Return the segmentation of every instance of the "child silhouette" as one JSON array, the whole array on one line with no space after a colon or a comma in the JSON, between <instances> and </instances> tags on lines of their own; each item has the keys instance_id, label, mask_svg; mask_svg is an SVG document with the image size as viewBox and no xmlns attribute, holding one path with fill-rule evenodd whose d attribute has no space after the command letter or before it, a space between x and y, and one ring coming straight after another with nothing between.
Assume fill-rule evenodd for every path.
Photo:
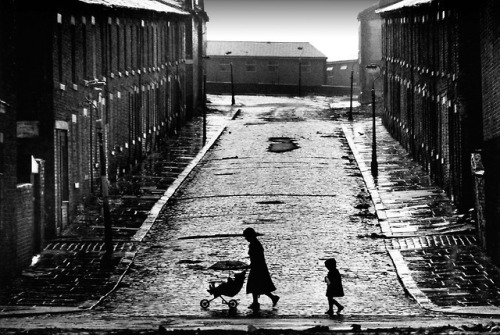
<instances>
[{"instance_id":1,"label":"child silhouette","mask_svg":"<svg viewBox=\"0 0 500 335\"><path fill-rule=\"evenodd\" d=\"M344 307L333 298L336 297L340 297L344 296L343 288L341 279L341 275L336 267L336 260L332 258L325 261L325 266L329 271L325 278L325 282L327 283L326 297L327 295L329 309L324 313L329 315L333 315L333 305L337 306L337 314L340 314Z\"/></svg>"}]
</instances>

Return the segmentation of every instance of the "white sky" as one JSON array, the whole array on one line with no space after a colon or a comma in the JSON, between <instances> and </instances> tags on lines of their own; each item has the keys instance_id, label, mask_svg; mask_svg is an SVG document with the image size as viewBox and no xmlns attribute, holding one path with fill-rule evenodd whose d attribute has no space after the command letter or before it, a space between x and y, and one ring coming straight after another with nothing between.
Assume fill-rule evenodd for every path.
<instances>
[{"instance_id":1,"label":"white sky","mask_svg":"<svg viewBox=\"0 0 500 335\"><path fill-rule=\"evenodd\" d=\"M256 41L309 42L328 57L330 61L339 60L356 59L358 52L358 24L357 17L358 13L374 4L377 0L205 0L205 8L210 20L207 24L207 40L248 41Z\"/></svg>"}]
</instances>

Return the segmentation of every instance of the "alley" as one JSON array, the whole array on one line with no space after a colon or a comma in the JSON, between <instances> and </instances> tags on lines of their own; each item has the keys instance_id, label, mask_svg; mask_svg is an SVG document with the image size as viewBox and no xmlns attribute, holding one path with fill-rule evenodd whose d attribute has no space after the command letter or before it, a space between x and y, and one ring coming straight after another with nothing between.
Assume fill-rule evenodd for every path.
<instances>
[{"instance_id":1,"label":"alley","mask_svg":"<svg viewBox=\"0 0 500 335\"><path fill-rule=\"evenodd\" d=\"M249 97L239 99L243 105L239 116L229 124L219 141L198 166L184 185L164 209L147 236L135 260L132 270L122 283L121 288L104 303L104 309L138 315L177 315L206 316L227 312L227 306L221 304L219 299L213 301L207 311L200 309L199 300L210 297L207 292L209 282L217 279L224 280L236 271L220 271L209 268L217 262L228 260L248 263L246 241L241 237L213 238L188 238L202 235L239 234L247 227L253 227L263 235L261 240L265 248L267 260L281 299L278 309L272 311L270 302L262 298L262 313L277 316L291 315L310 316L323 314L326 305L323 260L335 256L344 278L346 297L341 299L346 306L345 314L415 315L421 313L419 307L405 295L399 283L393 266L382 241L358 238L380 231L375 218L359 210L365 196L363 180L349 154L348 146L343 138L340 125L324 98L317 100ZM296 149L277 153L269 150L271 144L285 139L296 144ZM237 297L240 301L238 314L249 314L250 298L243 289ZM213 101L213 107L217 109L217 101Z\"/></svg>"}]
</instances>

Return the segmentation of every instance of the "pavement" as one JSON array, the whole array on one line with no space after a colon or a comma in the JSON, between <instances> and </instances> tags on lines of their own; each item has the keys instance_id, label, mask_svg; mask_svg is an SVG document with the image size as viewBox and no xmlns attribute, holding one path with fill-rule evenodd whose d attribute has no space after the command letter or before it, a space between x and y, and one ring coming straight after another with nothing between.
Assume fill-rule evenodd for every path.
<instances>
[{"instance_id":1,"label":"pavement","mask_svg":"<svg viewBox=\"0 0 500 335\"><path fill-rule=\"evenodd\" d=\"M381 236L386 242L386 247L393 261L403 285L408 292L423 308L438 312L474 315L500 315L500 278L498 270L478 245L474 222L470 218L458 213L452 202L440 188L433 184L426 172L408 156L407 152L389 134L378 118L376 126L378 152L378 177L373 177L371 170L372 130L371 120L360 120L342 126L374 203L381 230Z\"/></svg>"},{"instance_id":2,"label":"pavement","mask_svg":"<svg viewBox=\"0 0 500 335\"><path fill-rule=\"evenodd\" d=\"M499 319L500 278L498 272L477 244L473 222L458 214L444 192L433 184L425 173L387 132L378 118L376 123L379 169L377 179L370 173L371 147L371 121L361 113L356 113L354 122L348 122L341 110L328 115L329 121L339 121L341 131L332 131L323 120L313 120L314 132L304 132L302 136L340 142L333 157L326 148L310 148L310 153L299 166L296 159L287 162L290 173L303 168L305 175L293 176L301 179L300 187L287 194L279 180L266 180L265 184L276 185L266 192L254 193L264 186L253 176L241 172L241 180L250 185L247 197L253 197L258 206L288 204L296 218L307 220L307 215L315 215L322 220L344 215L353 224L362 223L363 227L344 232L354 244L350 250L370 250L377 273L360 272L353 269L344 273L348 280L356 281L356 286L348 287L361 309L338 319L319 318L316 300L303 308L305 315L293 308L304 301L304 296L287 296L281 308L284 314L270 312L253 319L251 314L229 319L221 309L202 315L199 310L186 308L186 315L144 319L137 316L117 313L101 322L103 330L107 327L144 329L146 323L161 323L168 329L248 329L249 324L259 328L304 329L317 326L349 330L351 323L361 324L364 329L372 328L385 329L403 324L414 328ZM26 270L14 286L0 290L0 328L16 328L18 317L59 313L72 313L63 319L45 319L32 326L68 327L80 317L71 315L78 311L84 319L87 312L109 307L114 301L126 306L116 293L117 289L127 290L139 269L145 278L154 276L147 269L133 266L142 263L142 253L155 255L162 238L196 235L200 233L196 217L185 217L192 209L185 204L196 198L196 206L205 206L202 210L237 211L245 205L227 208L221 203L202 203L200 199L215 198L213 182L192 175L192 171L206 169L224 183L227 176L234 176L244 158L248 164L266 164L246 158L257 143L249 142L243 153L235 134L266 122L274 122L278 114L272 113L258 120L231 120L247 110L246 106L222 108L208 117L210 128L207 144L200 145L199 119L181 131L177 139L184 143L173 142L163 154L150 157L141 170L118 190L114 205L115 218L124 217L116 227L115 252L111 262L104 260L104 246L101 239L102 225L96 211L82 211L79 220L64 237L49 243L34 266ZM319 179L307 186L307 166L326 167L346 170L346 177L327 176L336 183L334 188L346 191L338 210L322 215L314 208L339 197ZM187 218L195 223L188 227L173 225L174 219L165 219L165 206L172 197L181 207L168 215ZM373 301L370 285L373 280L385 284L376 290L389 301L370 312L360 305L372 308L367 301ZM308 207L309 211L297 213L297 207L309 187L315 191L315 205ZM173 250L202 253L204 248L213 250L213 246L194 241L192 245L177 243ZM259 229L270 234L267 223L279 220L277 215L254 216L247 224L260 224ZM342 207L348 196L359 198L357 212ZM286 277L295 273L277 273L283 291L292 292L294 287L287 288ZM185 281L189 282L191 270L196 270L197 263L186 260ZM312 233L325 234L325 225L314 226L309 222ZM288 139L289 122L280 132L278 140ZM397 279L411 300L402 299L397 287ZM154 238L145 249L141 246L152 229ZM326 250L323 256L336 255L336 249L315 245ZM166 235L161 235L158 226L172 224ZM385 253L390 256L395 273L384 262ZM357 261L352 255L346 255L339 264ZM217 142L225 129L226 149L221 151L224 144ZM239 231L241 226L227 226L226 231ZM344 144L349 153L338 160ZM187 183L198 193L180 188ZM220 249L223 253L236 246L232 244ZM296 257L297 265L302 261L299 255L290 255L289 259ZM92 322L88 327L99 328L99 322ZM419 312L414 302L430 314ZM315 278L311 279L311 288L316 290ZM268 192L280 195L280 200L270 196ZM235 196L224 189L224 197ZM215 156L206 161L207 152ZM360 264L365 256L360 252ZM320 267L314 277L320 277ZM133 299L129 306L137 305Z\"/></svg>"},{"instance_id":3,"label":"pavement","mask_svg":"<svg viewBox=\"0 0 500 335\"><path fill-rule=\"evenodd\" d=\"M113 254L110 260L105 254L104 226L99 199L86 203L74 220L62 233L59 237L49 241L42 252L34 258L32 266L26 269L22 273L11 285L0 288L0 318L16 315L25 316L50 313L69 313L92 309L116 289L135 258L137 246L147 233L161 209L224 130L226 123L238 110L224 112L209 110L206 119L206 138L203 144L203 117L199 116L194 118L175 134L162 143L159 151L148 156L134 172L123 177L110 191L110 207L113 226Z\"/></svg>"}]
</instances>

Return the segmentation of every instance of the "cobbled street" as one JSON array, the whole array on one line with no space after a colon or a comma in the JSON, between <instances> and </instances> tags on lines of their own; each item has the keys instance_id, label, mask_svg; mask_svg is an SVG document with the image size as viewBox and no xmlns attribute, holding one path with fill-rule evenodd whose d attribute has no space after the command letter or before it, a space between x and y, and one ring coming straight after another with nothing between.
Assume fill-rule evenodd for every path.
<instances>
[{"instance_id":1,"label":"cobbled street","mask_svg":"<svg viewBox=\"0 0 500 335\"><path fill-rule=\"evenodd\" d=\"M5 318L0 319L1 329L12 335L23 330L65 329L72 333L82 330L108 331L121 329L133 332L156 328L160 325L172 330L187 329L247 330L258 329L332 329L348 331L355 325L389 330L393 327L427 328L461 326L463 331L498 329L492 318L444 314L439 309L422 307L422 301L417 302L405 290L415 285L406 281L404 290L389 252L400 248L395 239L378 238L400 226L399 221L387 220L383 228L379 224L380 209L375 211L372 203L373 187L366 183L365 169L357 148L353 154L344 134L351 132L358 141L363 141L364 127L350 130L346 115L350 100L324 97L290 98L249 96L239 97L236 105L232 107L228 96L210 96L210 109L229 120L222 135L197 163L184 181L161 210L151 209L152 225L144 223L135 238L136 253L132 263L117 287L94 308L60 314L43 313L41 308L32 316ZM249 264L246 240L240 235L246 227L252 227L260 233L269 267L281 299L276 308L272 308L270 300L264 296L260 298L261 310L255 314L247 308L252 298L245 294L245 287L234 297L239 303L237 310L231 310L217 297L206 310L200 307L200 300L212 298L207 290L212 281L222 282L242 271L241 266ZM345 297L338 299L346 307L341 316L327 317L324 313L326 309L324 259L335 257L343 277ZM230 261L229 268L221 269L216 266ZM455 293L454 282L450 282L449 294ZM356 117L364 118L357 107ZM381 189L381 197L391 196ZM361 142L356 147L367 149Z\"/></svg>"},{"instance_id":2,"label":"cobbled street","mask_svg":"<svg viewBox=\"0 0 500 335\"><path fill-rule=\"evenodd\" d=\"M104 309L119 312L125 311L133 315L159 315L206 316L227 312L228 308L219 298L212 302L208 310L201 310L199 300L211 297L207 292L209 281L226 280L228 276L240 271L216 271L209 267L220 261L238 261L249 263L247 255L247 242L241 237L221 237L189 238L202 235L239 234L247 227L252 227L264 235L260 239L264 246L269 267L281 298L277 309L272 310L268 297L261 297L261 314L279 316L290 315L310 316L323 314L326 309L325 286L323 279L326 274L323 260L335 256L343 277L346 296L340 300L346 306L345 314L415 315L422 312L416 304L405 296L382 241L358 238L381 231L372 217L361 212L358 205L366 194L363 181L354 162L350 159L348 147L342 136L340 125L324 99L317 101L305 99L265 98L265 104L258 104L258 96L238 99L243 105L237 118L231 122L217 144L201 162L181 189L164 209L145 240L132 268L118 291L105 301ZM237 314L249 314L247 307L251 302L244 289L235 297L241 300ZM291 151L269 150L271 144L291 140L298 147Z\"/></svg>"}]
</instances>

